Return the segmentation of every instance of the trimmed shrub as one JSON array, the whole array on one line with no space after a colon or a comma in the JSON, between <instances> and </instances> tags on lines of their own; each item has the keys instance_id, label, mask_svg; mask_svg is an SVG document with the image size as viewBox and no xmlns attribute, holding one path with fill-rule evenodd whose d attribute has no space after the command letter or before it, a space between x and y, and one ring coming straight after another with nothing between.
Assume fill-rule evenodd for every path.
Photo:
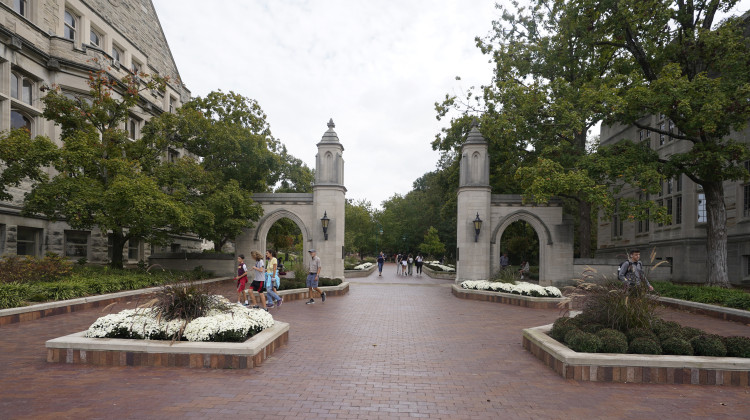
<instances>
[{"instance_id":1,"label":"trimmed shrub","mask_svg":"<svg viewBox=\"0 0 750 420\"><path fill-rule=\"evenodd\" d=\"M708 334L704 331L697 328L691 327L683 327L681 331L683 338L689 341L690 340L695 337L701 335L706 335Z\"/></svg>"},{"instance_id":2,"label":"trimmed shrub","mask_svg":"<svg viewBox=\"0 0 750 420\"><path fill-rule=\"evenodd\" d=\"M658 319L653 322L651 329L655 332L654 333L660 336L662 334L676 331L681 333L682 326L674 321L667 321L660 319Z\"/></svg>"},{"instance_id":3,"label":"trimmed shrub","mask_svg":"<svg viewBox=\"0 0 750 420\"><path fill-rule=\"evenodd\" d=\"M674 355L693 355L694 353L693 349L690 343L682 338L676 337L671 337L661 342L663 354Z\"/></svg>"},{"instance_id":4,"label":"trimmed shrub","mask_svg":"<svg viewBox=\"0 0 750 420\"><path fill-rule=\"evenodd\" d=\"M577 326L573 319L568 317L562 317L555 320L549 335L556 340L560 342L565 342L565 335L572 329L576 329Z\"/></svg>"},{"instance_id":5,"label":"trimmed shrub","mask_svg":"<svg viewBox=\"0 0 750 420\"><path fill-rule=\"evenodd\" d=\"M632 342L634 339L644 337L651 339L655 341L659 341L655 333L651 330L647 328L634 328L629 330L628 330L626 334L629 342Z\"/></svg>"},{"instance_id":6,"label":"trimmed shrub","mask_svg":"<svg viewBox=\"0 0 750 420\"><path fill-rule=\"evenodd\" d=\"M602 345L602 341L595 334L583 332L580 333L570 332L571 338L568 344L571 349L577 352L594 353L600 349Z\"/></svg>"},{"instance_id":7,"label":"trimmed shrub","mask_svg":"<svg viewBox=\"0 0 750 420\"><path fill-rule=\"evenodd\" d=\"M720 336L707 334L704 334L693 337L690 341L696 356L704 356L723 357L727 355L727 350Z\"/></svg>"},{"instance_id":8,"label":"trimmed shrub","mask_svg":"<svg viewBox=\"0 0 750 420\"><path fill-rule=\"evenodd\" d=\"M661 348L658 342L650 338L646 337L638 337L631 341L628 349L629 353L638 354L653 354L658 355L662 354Z\"/></svg>"},{"instance_id":9,"label":"trimmed shrub","mask_svg":"<svg viewBox=\"0 0 750 420\"><path fill-rule=\"evenodd\" d=\"M750 358L750 338L741 336L734 336L730 337L725 337L724 342L727 352L727 356L731 357L735 357Z\"/></svg>"},{"instance_id":10,"label":"trimmed shrub","mask_svg":"<svg viewBox=\"0 0 750 420\"><path fill-rule=\"evenodd\" d=\"M678 328L680 329L676 329L666 330L658 334L659 341L662 342L670 338L674 338L685 339L684 334L683 336L682 328Z\"/></svg>"},{"instance_id":11,"label":"trimmed shrub","mask_svg":"<svg viewBox=\"0 0 750 420\"><path fill-rule=\"evenodd\" d=\"M626 353L628 350L628 343L627 338L624 333L613 329L601 329L596 334L602 342L598 352L605 353Z\"/></svg>"},{"instance_id":12,"label":"trimmed shrub","mask_svg":"<svg viewBox=\"0 0 750 420\"><path fill-rule=\"evenodd\" d=\"M604 327L604 326L600 324L594 323L586 323L581 326L580 328L583 332L595 334L599 331L605 328Z\"/></svg>"},{"instance_id":13,"label":"trimmed shrub","mask_svg":"<svg viewBox=\"0 0 750 420\"><path fill-rule=\"evenodd\" d=\"M576 328L575 328L568 331L564 338L564 342L569 345L569 344L575 340L577 336L584 334L580 329Z\"/></svg>"}]
</instances>

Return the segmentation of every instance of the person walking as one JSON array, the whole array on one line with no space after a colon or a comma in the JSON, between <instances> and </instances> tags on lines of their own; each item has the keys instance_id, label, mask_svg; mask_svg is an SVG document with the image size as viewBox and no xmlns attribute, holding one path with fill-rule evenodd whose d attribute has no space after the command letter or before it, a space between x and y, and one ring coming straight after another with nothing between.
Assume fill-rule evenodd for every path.
<instances>
[{"instance_id":1,"label":"person walking","mask_svg":"<svg viewBox=\"0 0 750 420\"><path fill-rule=\"evenodd\" d=\"M649 282L645 275L644 269L640 260L640 250L635 249L630 251L628 260L621 264L618 270L618 279L622 282L626 289L634 288L639 289L645 286L650 291L655 290Z\"/></svg>"},{"instance_id":2,"label":"person walking","mask_svg":"<svg viewBox=\"0 0 750 420\"><path fill-rule=\"evenodd\" d=\"M238 304L243 304L242 302L244 299L244 306L249 306L247 294L245 290L247 279L247 267L244 261L245 257L244 254L240 254L237 259L238 263L238 273L235 279L237 282Z\"/></svg>"},{"instance_id":3,"label":"person walking","mask_svg":"<svg viewBox=\"0 0 750 420\"><path fill-rule=\"evenodd\" d=\"M397 267L397 275L400 275L401 273L401 266L402 256L399 252L396 257Z\"/></svg>"},{"instance_id":4,"label":"person walking","mask_svg":"<svg viewBox=\"0 0 750 420\"><path fill-rule=\"evenodd\" d=\"M408 275L407 274L407 256L405 253L401 258L401 274L404 276Z\"/></svg>"},{"instance_id":5,"label":"person walking","mask_svg":"<svg viewBox=\"0 0 750 420\"><path fill-rule=\"evenodd\" d=\"M415 261L415 263L417 275L421 277L422 272L423 258L421 255L421 253L419 253L416 258Z\"/></svg>"},{"instance_id":6,"label":"person walking","mask_svg":"<svg viewBox=\"0 0 750 420\"><path fill-rule=\"evenodd\" d=\"M414 259L412 254L409 254L407 259L408 271L408 275L411 276L412 276L413 272L412 267L413 269Z\"/></svg>"},{"instance_id":7,"label":"person walking","mask_svg":"<svg viewBox=\"0 0 750 420\"><path fill-rule=\"evenodd\" d=\"M321 259L316 255L317 253L315 249L310 249L309 252L311 259L309 266L308 275L306 281L306 286L308 287L309 295L309 301L305 304L314 304L315 302L313 298L313 289L320 295L323 304L327 298L325 292L321 291L318 286L319 282L319 277L321 269Z\"/></svg>"},{"instance_id":8,"label":"person walking","mask_svg":"<svg viewBox=\"0 0 750 420\"><path fill-rule=\"evenodd\" d=\"M265 288L265 266L263 257L259 252L255 250L251 252L251 256L256 260L255 264L252 268L255 272L255 276L253 281L251 284L251 289L250 296L253 304L253 308L259 308L258 304L255 298L254 292L258 292L263 309L267 311L266 302L266 297L264 296Z\"/></svg>"},{"instance_id":9,"label":"person walking","mask_svg":"<svg viewBox=\"0 0 750 420\"><path fill-rule=\"evenodd\" d=\"M267 294L267 307L274 307L274 301L277 307L280 307L284 299L277 294L276 283L276 279L278 276L278 261L273 251L267 249L266 256L268 262L266 266L266 277L265 286Z\"/></svg>"},{"instance_id":10,"label":"person walking","mask_svg":"<svg viewBox=\"0 0 750 420\"><path fill-rule=\"evenodd\" d=\"M503 253L499 260L500 264L501 270L504 270L508 268L509 266L510 265L508 256L506 251L506 253Z\"/></svg>"},{"instance_id":11,"label":"person walking","mask_svg":"<svg viewBox=\"0 0 750 420\"><path fill-rule=\"evenodd\" d=\"M379 272L379 276L381 276L382 278L382 274L383 266L385 261L385 257L382 251L381 251L378 256L377 259L378 268Z\"/></svg>"}]
</instances>

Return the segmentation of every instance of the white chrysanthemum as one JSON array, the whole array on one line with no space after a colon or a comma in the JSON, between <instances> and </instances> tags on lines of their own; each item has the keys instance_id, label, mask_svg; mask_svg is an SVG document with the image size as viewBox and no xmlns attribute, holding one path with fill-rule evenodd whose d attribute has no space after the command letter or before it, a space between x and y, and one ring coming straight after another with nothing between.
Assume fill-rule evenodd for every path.
<instances>
[{"instance_id":1,"label":"white chrysanthemum","mask_svg":"<svg viewBox=\"0 0 750 420\"><path fill-rule=\"evenodd\" d=\"M367 262L363 263L354 267L355 270L365 270L373 266L373 263Z\"/></svg>"}]
</instances>

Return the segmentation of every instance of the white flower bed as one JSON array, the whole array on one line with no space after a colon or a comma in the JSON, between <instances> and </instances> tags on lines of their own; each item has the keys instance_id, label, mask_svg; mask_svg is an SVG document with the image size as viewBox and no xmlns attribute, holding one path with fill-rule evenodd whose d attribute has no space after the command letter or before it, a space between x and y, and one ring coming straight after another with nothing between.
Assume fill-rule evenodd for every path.
<instances>
[{"instance_id":1,"label":"white flower bed","mask_svg":"<svg viewBox=\"0 0 750 420\"><path fill-rule=\"evenodd\" d=\"M461 283L461 287L465 289L486 290L509 293L527 296L538 297L547 297L558 298L563 296L559 289L553 286L549 286L545 287L530 283L524 282L517 282L514 284L499 282L490 282L485 280L473 281L468 280Z\"/></svg>"},{"instance_id":2,"label":"white flower bed","mask_svg":"<svg viewBox=\"0 0 750 420\"><path fill-rule=\"evenodd\" d=\"M440 264L440 262L438 261L426 261L425 264L436 267L440 268L442 271L449 272L455 272L455 267L451 265Z\"/></svg>"},{"instance_id":3,"label":"white flower bed","mask_svg":"<svg viewBox=\"0 0 750 420\"><path fill-rule=\"evenodd\" d=\"M366 270L373 266L374 264L370 262L365 262L365 263L358 265L353 268L355 270Z\"/></svg>"},{"instance_id":4,"label":"white flower bed","mask_svg":"<svg viewBox=\"0 0 750 420\"><path fill-rule=\"evenodd\" d=\"M255 333L274 325L273 317L266 311L259 309L250 309L240 305L229 304L229 309L225 312L215 310L209 311L207 316L197 318L185 325L183 333L183 337L189 341L210 341L218 336L247 337L251 332ZM98 338L111 337L115 335L119 337L143 339L170 339L179 333L184 324L183 320L166 321L157 318L153 309L130 309L98 318L85 333L85 337Z\"/></svg>"}]
</instances>

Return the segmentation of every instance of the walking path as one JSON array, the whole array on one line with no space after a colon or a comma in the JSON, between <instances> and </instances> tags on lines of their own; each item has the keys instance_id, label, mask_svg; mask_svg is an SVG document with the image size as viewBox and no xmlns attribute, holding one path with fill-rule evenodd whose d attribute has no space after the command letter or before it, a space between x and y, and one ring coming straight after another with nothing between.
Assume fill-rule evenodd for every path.
<instances>
[{"instance_id":1,"label":"walking path","mask_svg":"<svg viewBox=\"0 0 750 420\"><path fill-rule=\"evenodd\" d=\"M380 278L375 271L369 278L352 279L349 294L309 305L297 300L271 310L275 318L291 324L290 341L256 370L238 370L112 367L47 364L45 340L86 329L102 312L96 309L0 327L0 419L118 418L266 418L298 420L312 418L368 419L387 418L515 419L562 418L746 418L750 417L750 388L577 382L561 378L521 347L521 329L550 323L559 315L556 310L529 309L501 304L457 299L450 294L451 281L396 276L395 264L388 264ZM750 335L749 326L673 311L665 311L665 317L723 334ZM221 292L234 298L231 285ZM125 305L110 309L117 312Z\"/></svg>"}]
</instances>

